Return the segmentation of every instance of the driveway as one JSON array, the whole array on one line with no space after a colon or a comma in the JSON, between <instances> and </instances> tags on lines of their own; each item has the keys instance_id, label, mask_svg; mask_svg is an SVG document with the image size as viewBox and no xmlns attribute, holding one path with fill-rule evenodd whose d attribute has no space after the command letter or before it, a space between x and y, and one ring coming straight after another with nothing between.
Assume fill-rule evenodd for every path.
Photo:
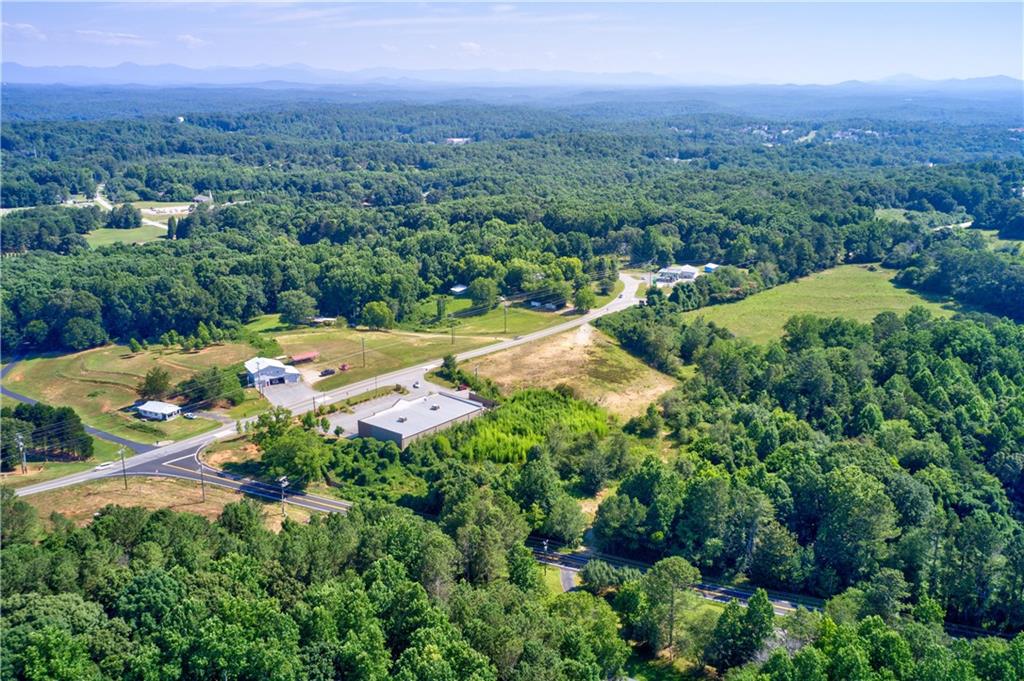
<instances>
[{"instance_id":1,"label":"driveway","mask_svg":"<svg viewBox=\"0 0 1024 681\"><path fill-rule=\"evenodd\" d=\"M290 384L267 385L263 389L263 394L270 403L276 406L289 406L293 407L298 403L306 403L307 409L311 408L314 396L320 397L321 393L316 391L304 382Z\"/></svg>"}]
</instances>

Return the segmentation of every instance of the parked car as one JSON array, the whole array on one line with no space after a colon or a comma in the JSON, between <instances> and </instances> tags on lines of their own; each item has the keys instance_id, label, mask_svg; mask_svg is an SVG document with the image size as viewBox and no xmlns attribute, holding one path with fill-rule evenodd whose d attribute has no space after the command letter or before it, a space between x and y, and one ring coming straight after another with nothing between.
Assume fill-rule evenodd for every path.
<instances>
[{"instance_id":1,"label":"parked car","mask_svg":"<svg viewBox=\"0 0 1024 681\"><path fill-rule=\"evenodd\" d=\"M182 415L186 419L193 420L197 418L196 414L192 412L187 412Z\"/></svg>"},{"instance_id":2,"label":"parked car","mask_svg":"<svg viewBox=\"0 0 1024 681\"><path fill-rule=\"evenodd\" d=\"M335 374L337 372L332 368L325 368L319 374L321 377L328 376Z\"/></svg>"},{"instance_id":3,"label":"parked car","mask_svg":"<svg viewBox=\"0 0 1024 681\"><path fill-rule=\"evenodd\" d=\"M419 389L421 387L421 383L419 381L415 381L412 387L415 389Z\"/></svg>"},{"instance_id":4,"label":"parked car","mask_svg":"<svg viewBox=\"0 0 1024 681\"><path fill-rule=\"evenodd\" d=\"M342 371L347 371L350 367L350 365L346 363L343 364L338 368Z\"/></svg>"}]
</instances>

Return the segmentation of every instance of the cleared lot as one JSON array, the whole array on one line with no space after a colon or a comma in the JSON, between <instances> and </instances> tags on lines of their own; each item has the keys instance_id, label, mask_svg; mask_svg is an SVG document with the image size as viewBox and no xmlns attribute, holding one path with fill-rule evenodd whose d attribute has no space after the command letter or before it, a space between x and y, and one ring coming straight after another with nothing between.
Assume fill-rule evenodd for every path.
<instances>
[{"instance_id":1,"label":"cleared lot","mask_svg":"<svg viewBox=\"0 0 1024 681\"><path fill-rule=\"evenodd\" d=\"M479 370L480 375L493 379L506 392L528 387L552 388L561 383L571 385L582 398L592 401L620 417L627 418L641 413L649 403L676 385L675 379L647 366L621 349L615 341L586 323L576 329L467 362L464 366L470 371Z\"/></svg>"}]
</instances>

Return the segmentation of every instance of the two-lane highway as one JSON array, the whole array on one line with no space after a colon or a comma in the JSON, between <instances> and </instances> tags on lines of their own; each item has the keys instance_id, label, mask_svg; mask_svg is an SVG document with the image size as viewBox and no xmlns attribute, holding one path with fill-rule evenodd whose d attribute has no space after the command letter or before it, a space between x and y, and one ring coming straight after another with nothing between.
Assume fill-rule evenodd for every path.
<instances>
[{"instance_id":1,"label":"two-lane highway","mask_svg":"<svg viewBox=\"0 0 1024 681\"><path fill-rule=\"evenodd\" d=\"M641 281L633 276L620 274L624 287L623 292L604 306L557 325L462 353L456 356L459 361L465 361L534 341L575 328L605 315L625 309L639 303L636 294ZM126 466L130 474L146 474L141 472L150 469L154 462L163 461L188 454L209 445L213 441L238 434L234 423L217 430L165 446L149 448L127 460ZM409 384L422 379L425 373L440 366L442 359L438 358L420 364L362 380L322 394L318 401L318 405L330 404L374 389L379 386L398 383ZM24 496L52 490L104 477L109 473L105 470L93 470L19 488L17 494ZM311 401L303 399L281 405L298 415L312 409Z\"/></svg>"}]
</instances>

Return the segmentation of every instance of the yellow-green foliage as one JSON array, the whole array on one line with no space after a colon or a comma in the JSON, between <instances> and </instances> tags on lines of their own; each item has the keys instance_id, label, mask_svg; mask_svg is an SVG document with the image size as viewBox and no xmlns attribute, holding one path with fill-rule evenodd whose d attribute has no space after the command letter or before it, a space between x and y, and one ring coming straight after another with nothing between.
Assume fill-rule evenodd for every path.
<instances>
[{"instance_id":1,"label":"yellow-green foliage","mask_svg":"<svg viewBox=\"0 0 1024 681\"><path fill-rule=\"evenodd\" d=\"M556 424L575 435L590 431L602 437L607 434L607 416L603 410L591 404L549 390L529 389L517 393L490 414L462 426L451 433L450 437L455 450L471 461L523 462L530 448L543 442L548 432Z\"/></svg>"}]
</instances>

